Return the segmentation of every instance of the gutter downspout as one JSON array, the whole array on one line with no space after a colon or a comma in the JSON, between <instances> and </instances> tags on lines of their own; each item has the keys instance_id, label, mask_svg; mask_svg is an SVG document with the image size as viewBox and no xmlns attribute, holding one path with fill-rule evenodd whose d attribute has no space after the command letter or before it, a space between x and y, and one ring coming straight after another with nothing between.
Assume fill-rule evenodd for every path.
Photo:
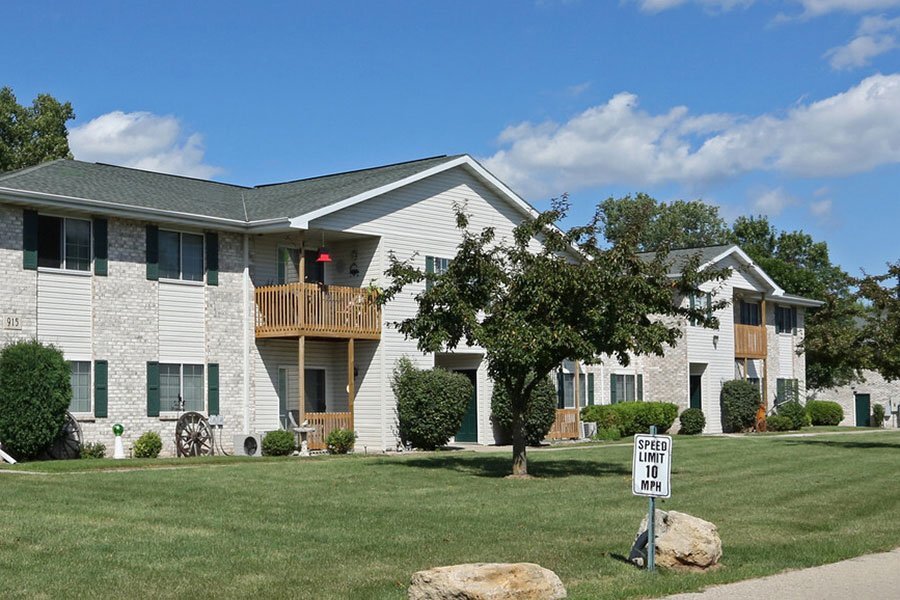
<instances>
[{"instance_id":1,"label":"gutter downspout","mask_svg":"<svg viewBox=\"0 0 900 600\"><path fill-rule=\"evenodd\" d=\"M243 323L243 392L244 424L243 429L244 433L250 433L250 348L249 329L251 325L250 316L250 304L249 300L250 294L249 257L249 234L245 233L243 237L243 271L242 275Z\"/></svg>"}]
</instances>

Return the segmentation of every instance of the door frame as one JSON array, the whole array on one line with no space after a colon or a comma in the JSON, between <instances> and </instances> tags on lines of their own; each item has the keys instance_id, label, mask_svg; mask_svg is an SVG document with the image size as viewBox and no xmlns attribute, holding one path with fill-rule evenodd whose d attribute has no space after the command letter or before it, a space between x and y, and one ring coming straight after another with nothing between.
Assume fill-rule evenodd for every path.
<instances>
[{"instance_id":1,"label":"door frame","mask_svg":"<svg viewBox=\"0 0 900 600\"><path fill-rule=\"evenodd\" d=\"M867 393L860 393L858 394L854 394L854 414L856 426L861 427L871 427L871 395ZM860 402L863 398L867 407L867 413L864 425L859 423Z\"/></svg>"},{"instance_id":2,"label":"door frame","mask_svg":"<svg viewBox=\"0 0 900 600\"><path fill-rule=\"evenodd\" d=\"M474 414L473 424L474 428L472 435L474 439L467 439L463 440L459 439L459 430L454 436L454 442L473 443L477 443L479 430L478 415L478 400L477 369L453 369L453 373L458 373L464 375L469 378L473 386L473 390L472 397L466 410L467 415L471 409Z\"/></svg>"}]
</instances>

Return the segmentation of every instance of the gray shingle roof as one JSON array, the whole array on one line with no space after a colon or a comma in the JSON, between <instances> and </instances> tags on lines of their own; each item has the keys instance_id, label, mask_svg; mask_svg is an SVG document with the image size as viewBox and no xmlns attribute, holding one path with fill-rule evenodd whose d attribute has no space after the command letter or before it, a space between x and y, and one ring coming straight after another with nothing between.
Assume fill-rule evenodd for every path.
<instances>
[{"instance_id":1,"label":"gray shingle roof","mask_svg":"<svg viewBox=\"0 0 900 600\"><path fill-rule=\"evenodd\" d=\"M691 258L698 256L700 265L707 263L728 250L735 247L732 243L727 245L722 245L672 250L668 252L668 274L673 276L680 275L683 268ZM642 259L650 261L657 256L655 252L640 253L639 255Z\"/></svg>"},{"instance_id":2,"label":"gray shingle roof","mask_svg":"<svg viewBox=\"0 0 900 600\"><path fill-rule=\"evenodd\" d=\"M405 178L452 160L458 156L440 156L402 163L282 183L248 187L97 163L63 159L0 175L0 188L6 188L114 203L119 205L169 211L241 221L296 217Z\"/></svg>"}]
</instances>

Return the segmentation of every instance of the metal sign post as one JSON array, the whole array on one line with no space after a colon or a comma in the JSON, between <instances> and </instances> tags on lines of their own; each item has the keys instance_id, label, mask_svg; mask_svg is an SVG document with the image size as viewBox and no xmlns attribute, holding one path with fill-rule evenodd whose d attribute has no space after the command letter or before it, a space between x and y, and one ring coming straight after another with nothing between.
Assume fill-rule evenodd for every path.
<instances>
[{"instance_id":1,"label":"metal sign post","mask_svg":"<svg viewBox=\"0 0 900 600\"><path fill-rule=\"evenodd\" d=\"M639 434L635 436L633 462L633 495L649 497L649 507L647 531L648 537L647 567L649 571L655 571L655 501L657 497L667 498L671 496L671 460L673 443L671 436L658 436L656 426L651 426L649 435Z\"/></svg>"}]
</instances>

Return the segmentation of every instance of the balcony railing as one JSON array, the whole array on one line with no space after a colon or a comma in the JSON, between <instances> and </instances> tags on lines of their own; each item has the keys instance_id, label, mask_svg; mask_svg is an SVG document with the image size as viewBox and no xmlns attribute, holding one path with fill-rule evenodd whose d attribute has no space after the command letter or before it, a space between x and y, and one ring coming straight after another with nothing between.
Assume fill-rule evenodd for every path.
<instances>
[{"instance_id":1,"label":"balcony railing","mask_svg":"<svg viewBox=\"0 0 900 600\"><path fill-rule=\"evenodd\" d=\"M579 409L574 408L568 409L557 409L555 421L547 435L547 438L552 440L571 439L577 439L580 437L579 426Z\"/></svg>"},{"instance_id":2,"label":"balcony railing","mask_svg":"<svg viewBox=\"0 0 900 600\"><path fill-rule=\"evenodd\" d=\"M373 292L368 289L305 283L292 283L288 284L259 287L255 289L256 311L256 337L289 337L302 336L334 338L379 339L381 334L381 309Z\"/></svg>"},{"instance_id":3,"label":"balcony railing","mask_svg":"<svg viewBox=\"0 0 900 600\"><path fill-rule=\"evenodd\" d=\"M766 328L762 326L735 324L734 328L735 342L735 358L766 358L767 352L767 341Z\"/></svg>"}]
</instances>

